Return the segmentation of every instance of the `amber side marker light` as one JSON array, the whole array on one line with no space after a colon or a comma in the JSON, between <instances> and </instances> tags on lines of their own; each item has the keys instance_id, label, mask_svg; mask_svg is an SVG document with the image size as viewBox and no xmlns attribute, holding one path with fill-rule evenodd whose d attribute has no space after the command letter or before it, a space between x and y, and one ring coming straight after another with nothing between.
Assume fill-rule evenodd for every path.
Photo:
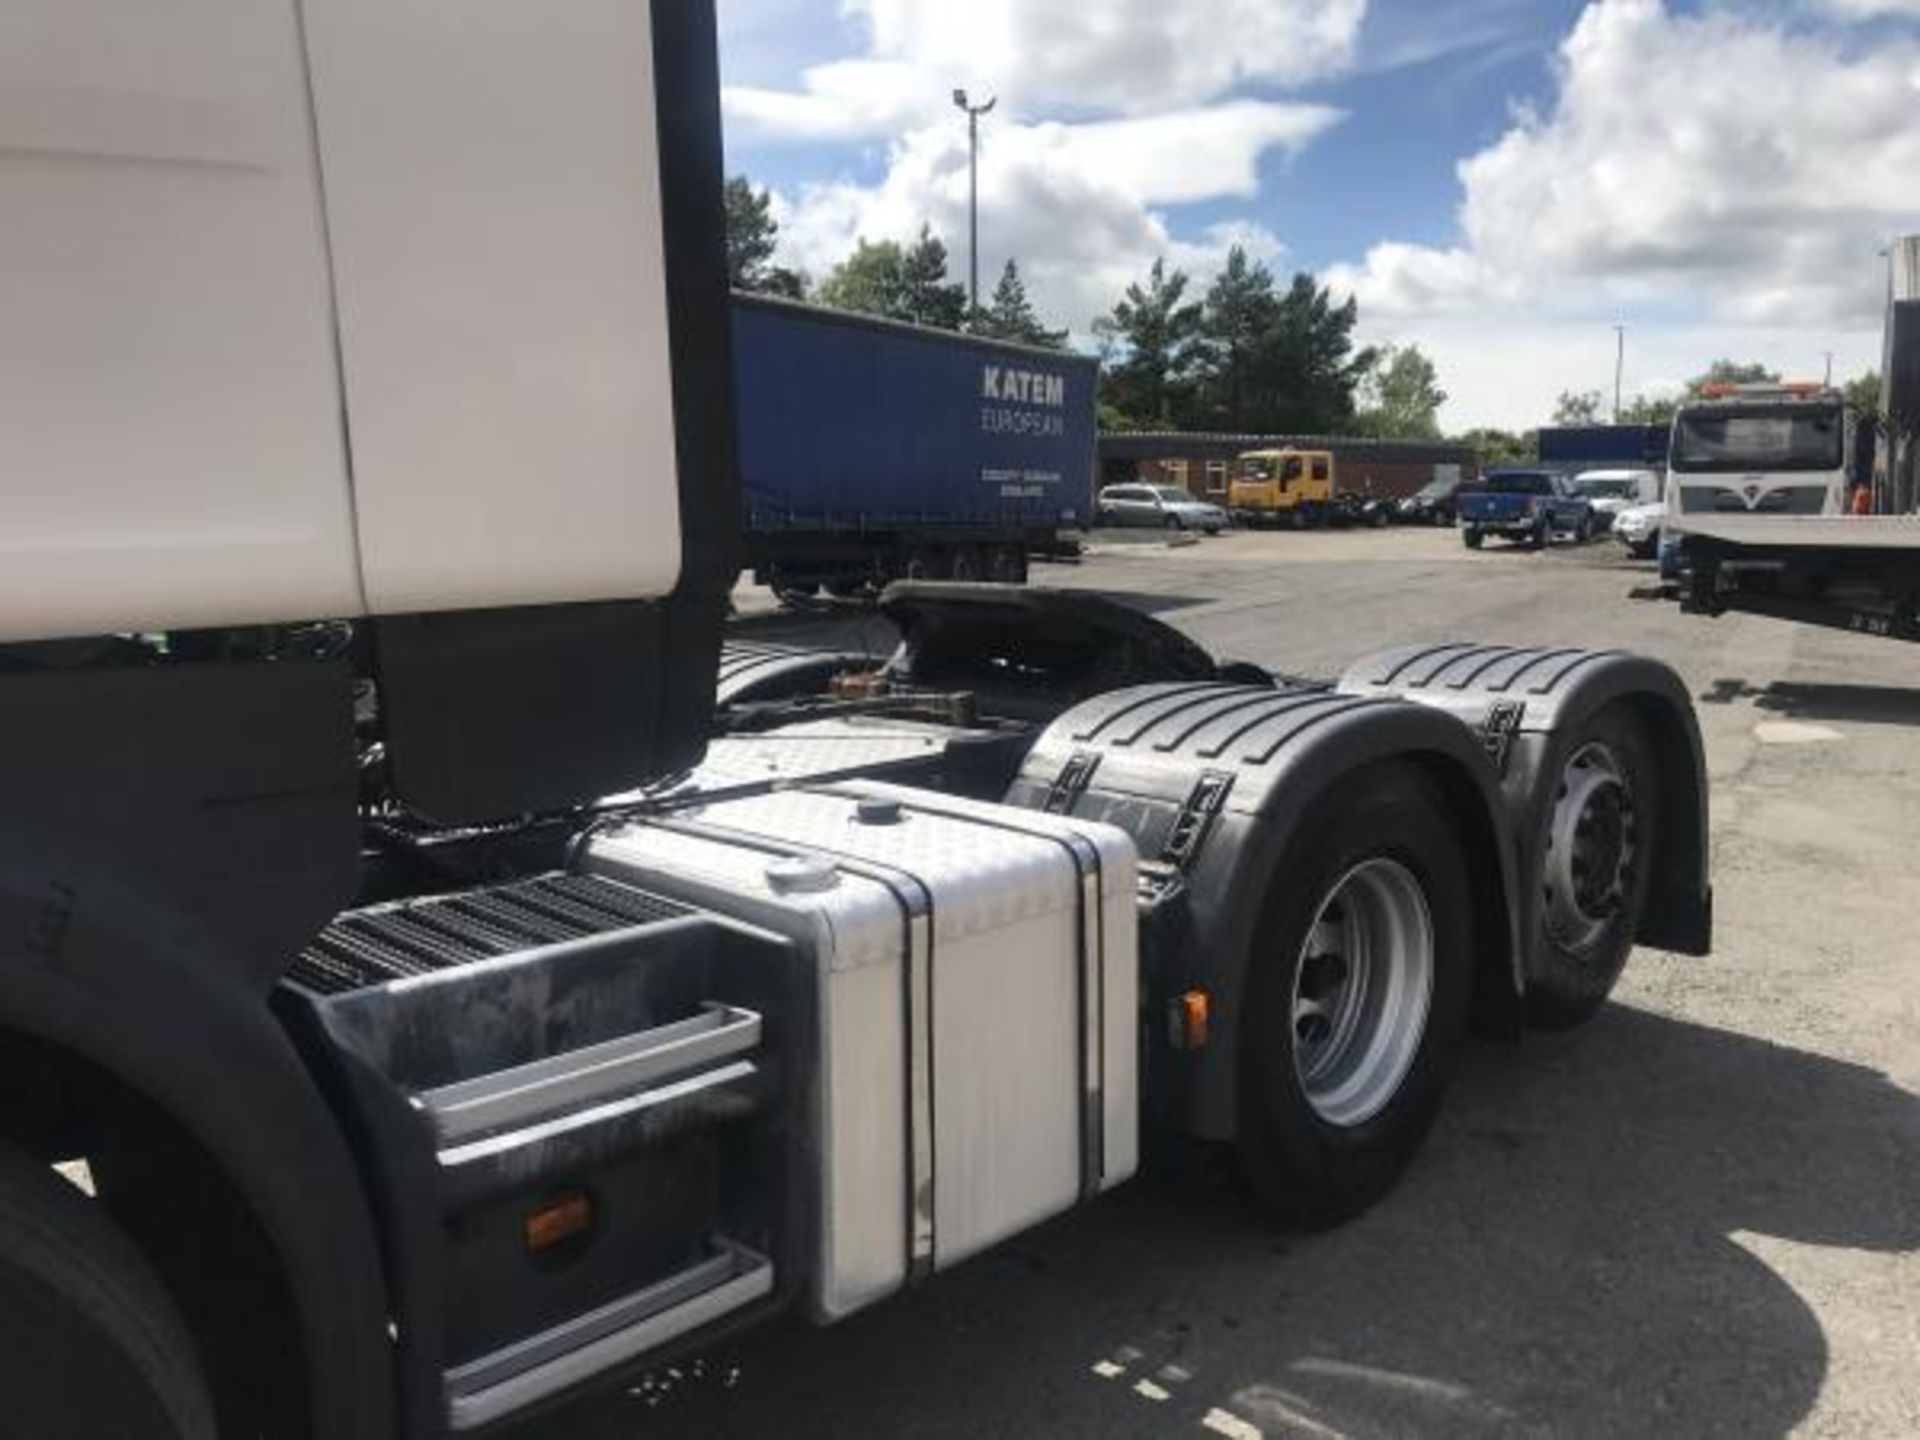
<instances>
[{"instance_id":1,"label":"amber side marker light","mask_svg":"<svg viewBox=\"0 0 1920 1440\"><path fill-rule=\"evenodd\" d=\"M579 1191L568 1191L551 1196L526 1214L523 1220L523 1235L526 1248L530 1253L541 1253L588 1231L594 1223L593 1205L589 1195Z\"/></svg>"},{"instance_id":2,"label":"amber side marker light","mask_svg":"<svg viewBox=\"0 0 1920 1440\"><path fill-rule=\"evenodd\" d=\"M1210 998L1206 991L1196 989L1179 994L1170 1002L1169 1017L1169 1038L1173 1049L1183 1051L1194 1051L1202 1048L1209 1042Z\"/></svg>"}]
</instances>

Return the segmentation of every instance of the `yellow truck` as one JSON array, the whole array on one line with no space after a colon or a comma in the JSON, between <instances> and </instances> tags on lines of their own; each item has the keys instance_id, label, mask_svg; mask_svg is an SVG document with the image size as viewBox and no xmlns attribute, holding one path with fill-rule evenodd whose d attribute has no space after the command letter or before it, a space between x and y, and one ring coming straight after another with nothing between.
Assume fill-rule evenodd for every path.
<instances>
[{"instance_id":1,"label":"yellow truck","mask_svg":"<svg viewBox=\"0 0 1920 1440\"><path fill-rule=\"evenodd\" d=\"M1335 461L1331 452L1288 448L1250 451L1237 457L1228 495L1229 506L1236 523L1257 527L1288 525L1297 528L1328 523L1336 519Z\"/></svg>"}]
</instances>

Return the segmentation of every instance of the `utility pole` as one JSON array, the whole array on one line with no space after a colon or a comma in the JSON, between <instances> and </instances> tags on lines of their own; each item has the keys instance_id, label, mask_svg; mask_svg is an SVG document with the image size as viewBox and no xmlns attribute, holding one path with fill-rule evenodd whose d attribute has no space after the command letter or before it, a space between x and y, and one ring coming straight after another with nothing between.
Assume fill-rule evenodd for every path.
<instances>
[{"instance_id":1,"label":"utility pole","mask_svg":"<svg viewBox=\"0 0 1920 1440\"><path fill-rule=\"evenodd\" d=\"M1822 351L1825 362L1824 384L1830 387L1832 380L1834 352L1830 350Z\"/></svg>"},{"instance_id":2,"label":"utility pole","mask_svg":"<svg viewBox=\"0 0 1920 1440\"><path fill-rule=\"evenodd\" d=\"M990 112L997 103L997 96L978 106L971 104L966 89L956 88L952 93L953 103L967 115L969 131L969 166L970 188L969 223L969 310L967 325L971 328L979 311L978 224L978 122L980 117Z\"/></svg>"},{"instance_id":3,"label":"utility pole","mask_svg":"<svg viewBox=\"0 0 1920 1440\"><path fill-rule=\"evenodd\" d=\"M1617 426L1620 422L1622 405L1622 380L1624 356L1624 325L1616 323L1616 363L1614 383L1613 423Z\"/></svg>"}]
</instances>

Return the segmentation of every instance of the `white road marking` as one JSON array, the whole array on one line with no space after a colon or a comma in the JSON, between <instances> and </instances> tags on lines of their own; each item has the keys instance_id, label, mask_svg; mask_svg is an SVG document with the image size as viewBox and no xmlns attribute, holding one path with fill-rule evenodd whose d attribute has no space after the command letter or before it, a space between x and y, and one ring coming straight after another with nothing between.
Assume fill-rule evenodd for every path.
<instances>
[{"instance_id":1,"label":"white road marking","mask_svg":"<svg viewBox=\"0 0 1920 1440\"><path fill-rule=\"evenodd\" d=\"M1102 1360L1095 1363L1091 1368L1095 1375L1105 1379L1115 1379L1125 1374L1125 1367L1108 1360Z\"/></svg>"},{"instance_id":2,"label":"white road marking","mask_svg":"<svg viewBox=\"0 0 1920 1440\"><path fill-rule=\"evenodd\" d=\"M1134 1392L1144 1398L1157 1403L1171 1399L1171 1392L1153 1381L1142 1378L1133 1386Z\"/></svg>"},{"instance_id":3,"label":"white road marking","mask_svg":"<svg viewBox=\"0 0 1920 1440\"><path fill-rule=\"evenodd\" d=\"M1841 732L1830 727L1789 720L1771 720L1757 723L1753 728L1754 737L1764 744L1775 745L1795 745L1839 742L1845 738Z\"/></svg>"},{"instance_id":4,"label":"white road marking","mask_svg":"<svg viewBox=\"0 0 1920 1440\"><path fill-rule=\"evenodd\" d=\"M1229 1411L1215 1407L1208 1412L1201 1422L1203 1428L1225 1437L1229 1440L1264 1440L1264 1433L1260 1428Z\"/></svg>"}]
</instances>

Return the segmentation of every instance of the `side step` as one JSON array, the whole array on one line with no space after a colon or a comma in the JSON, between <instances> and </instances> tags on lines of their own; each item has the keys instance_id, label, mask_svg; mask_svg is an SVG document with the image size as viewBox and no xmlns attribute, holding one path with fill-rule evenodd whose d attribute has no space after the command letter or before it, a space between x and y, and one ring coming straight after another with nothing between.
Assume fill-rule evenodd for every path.
<instances>
[{"instance_id":1,"label":"side step","mask_svg":"<svg viewBox=\"0 0 1920 1440\"><path fill-rule=\"evenodd\" d=\"M448 1423L456 1431L475 1429L522 1410L580 1382L688 1334L773 1293L774 1271L771 1260L747 1247L722 1239L708 1258L639 1291L446 1372L445 1382Z\"/></svg>"},{"instance_id":2,"label":"side step","mask_svg":"<svg viewBox=\"0 0 1920 1440\"><path fill-rule=\"evenodd\" d=\"M763 1021L755 1011L708 1001L698 1016L414 1094L413 1101L425 1111L442 1149L441 1163L450 1163L446 1151L484 1134L525 1128L582 1112L618 1097L634 1095L758 1049Z\"/></svg>"},{"instance_id":3,"label":"side step","mask_svg":"<svg viewBox=\"0 0 1920 1440\"><path fill-rule=\"evenodd\" d=\"M489 1425L569 1389L747 1308L771 1312L790 1302L798 1282L796 1160L802 1136L794 1105L811 1083L807 1057L793 1039L813 1032L813 978L786 940L613 879L551 874L358 909L336 918L294 965L275 995L276 1009L365 1147L391 1254L407 1433L430 1437ZM529 1224L559 1197L577 1197L572 1228L537 1240Z\"/></svg>"}]
</instances>

